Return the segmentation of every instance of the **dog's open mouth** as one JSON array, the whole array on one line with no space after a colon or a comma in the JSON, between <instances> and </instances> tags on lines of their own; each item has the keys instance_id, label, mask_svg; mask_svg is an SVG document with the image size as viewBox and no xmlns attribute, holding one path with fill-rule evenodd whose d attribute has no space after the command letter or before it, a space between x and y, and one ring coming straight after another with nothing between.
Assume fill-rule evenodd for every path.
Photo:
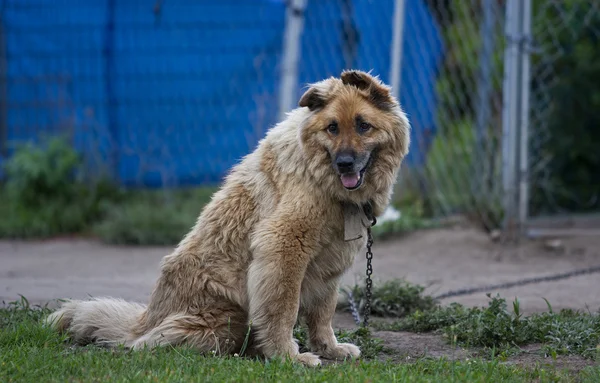
<instances>
[{"instance_id":1,"label":"dog's open mouth","mask_svg":"<svg viewBox=\"0 0 600 383\"><path fill-rule=\"evenodd\" d=\"M346 173L341 175L340 178L343 185L346 189L351 190L357 189L357 188L361 186L363 178L363 175L364 171L360 171L362 172Z\"/></svg>"},{"instance_id":2,"label":"dog's open mouth","mask_svg":"<svg viewBox=\"0 0 600 383\"><path fill-rule=\"evenodd\" d=\"M359 188L363 184L364 178L365 173L372 163L374 157L372 153L368 159L366 164L360 171L356 172L346 172L339 174L340 179L342 184L346 190L355 190Z\"/></svg>"},{"instance_id":3,"label":"dog's open mouth","mask_svg":"<svg viewBox=\"0 0 600 383\"><path fill-rule=\"evenodd\" d=\"M359 188L362 184L364 179L364 174L371 162L370 159L367 164L363 169L358 172L344 173L340 175L340 179L344 187L348 190L355 190Z\"/></svg>"}]
</instances>

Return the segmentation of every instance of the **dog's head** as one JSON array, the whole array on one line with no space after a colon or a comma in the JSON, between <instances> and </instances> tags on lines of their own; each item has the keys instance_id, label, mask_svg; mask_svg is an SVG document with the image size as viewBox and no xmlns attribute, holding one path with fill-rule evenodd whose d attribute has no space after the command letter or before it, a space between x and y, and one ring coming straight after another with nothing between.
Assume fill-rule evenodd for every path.
<instances>
[{"instance_id":1,"label":"dog's head","mask_svg":"<svg viewBox=\"0 0 600 383\"><path fill-rule=\"evenodd\" d=\"M300 128L300 138L303 149L309 157L329 167L329 176L336 179L335 185L344 195L348 192L374 188L378 190L390 185L382 185L382 176L387 179L395 176L402 159L408 153L409 139L409 124L396 99L392 96L388 87L366 72L351 70L343 72L339 78L331 78L311 85L299 101L299 106L307 108L311 112Z\"/></svg>"}]
</instances>

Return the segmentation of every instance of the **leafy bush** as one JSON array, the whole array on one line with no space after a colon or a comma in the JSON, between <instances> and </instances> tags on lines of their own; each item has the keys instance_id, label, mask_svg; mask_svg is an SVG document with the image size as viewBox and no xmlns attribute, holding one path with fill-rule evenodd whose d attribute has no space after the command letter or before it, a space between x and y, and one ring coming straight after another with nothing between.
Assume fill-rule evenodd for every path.
<instances>
[{"instance_id":1,"label":"leafy bush","mask_svg":"<svg viewBox=\"0 0 600 383\"><path fill-rule=\"evenodd\" d=\"M0 205L0 237L16 238L41 237L70 233L78 233L86 230L92 222L101 216L107 202L120 199L120 191L109 182L103 179L94 182L83 180L82 158L69 144L67 140L61 137L43 137L40 144L28 143L17 146L15 152L7 161L5 165L6 182L0 191L0 195L4 203Z\"/></svg>"},{"instance_id":2,"label":"leafy bush","mask_svg":"<svg viewBox=\"0 0 600 383\"><path fill-rule=\"evenodd\" d=\"M107 209L106 217L93 227L93 232L104 242L114 244L143 245L176 245L193 226L202 209L210 200L216 188L212 187L164 191L131 191L125 200L117 204L110 205Z\"/></svg>"}]
</instances>

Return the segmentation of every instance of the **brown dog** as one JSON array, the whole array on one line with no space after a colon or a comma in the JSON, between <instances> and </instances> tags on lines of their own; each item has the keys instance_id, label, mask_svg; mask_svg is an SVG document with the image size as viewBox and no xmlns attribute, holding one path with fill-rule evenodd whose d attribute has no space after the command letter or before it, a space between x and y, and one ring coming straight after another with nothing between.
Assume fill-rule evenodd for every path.
<instances>
[{"instance_id":1,"label":"brown dog","mask_svg":"<svg viewBox=\"0 0 600 383\"><path fill-rule=\"evenodd\" d=\"M339 78L331 78L312 84L286 119L271 129L255 150L234 167L221 188L202 212L195 226L171 254L164 258L160 276L148 307L111 298L67 302L48 318L49 323L62 331L67 331L77 342L94 342L110 345L123 344L134 349L150 346L187 344L202 351L239 352L248 336L253 351L266 357L287 356L309 365L320 365L320 357L335 359L360 356L360 352L356 345L337 343L332 326L340 277L350 268L356 255L366 243L365 226L359 226L358 239L347 238L348 224L344 209L371 206L375 216L380 215L388 205L399 168L409 146L409 122L388 88L370 74L359 71L344 71ZM306 321L312 353L300 353L293 337L293 328L299 315Z\"/></svg>"}]
</instances>

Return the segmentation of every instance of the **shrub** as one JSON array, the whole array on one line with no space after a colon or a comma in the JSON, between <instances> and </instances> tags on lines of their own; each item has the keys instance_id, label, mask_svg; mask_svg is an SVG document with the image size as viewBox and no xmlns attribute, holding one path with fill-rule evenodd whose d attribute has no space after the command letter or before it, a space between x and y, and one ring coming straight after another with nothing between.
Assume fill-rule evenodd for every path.
<instances>
[{"instance_id":1,"label":"shrub","mask_svg":"<svg viewBox=\"0 0 600 383\"><path fill-rule=\"evenodd\" d=\"M45 237L60 234L83 232L92 222L100 217L108 201L117 200L120 196L120 191L105 179L100 179L95 182L83 180L82 157L71 147L64 137L43 137L40 144L28 143L16 146L15 152L7 161L5 165L6 182L0 191L1 198L5 202L0 205L0 237L18 238Z\"/></svg>"},{"instance_id":2,"label":"shrub","mask_svg":"<svg viewBox=\"0 0 600 383\"><path fill-rule=\"evenodd\" d=\"M118 204L110 205L107 209L106 217L100 222L94 226L93 231L103 242L114 244L141 245L176 245L193 226L202 209L210 200L216 188L212 187L199 188L164 191L130 191L126 199Z\"/></svg>"}]
</instances>

